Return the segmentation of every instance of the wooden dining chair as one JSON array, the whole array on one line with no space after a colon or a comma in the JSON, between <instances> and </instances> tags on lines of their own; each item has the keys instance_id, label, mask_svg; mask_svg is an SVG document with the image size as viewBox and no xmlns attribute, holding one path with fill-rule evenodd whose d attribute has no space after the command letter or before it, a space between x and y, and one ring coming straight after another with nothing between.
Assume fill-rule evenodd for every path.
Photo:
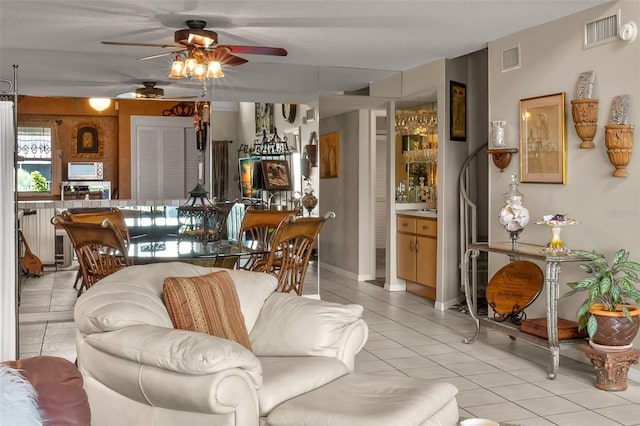
<instances>
[{"instance_id":1,"label":"wooden dining chair","mask_svg":"<svg viewBox=\"0 0 640 426\"><path fill-rule=\"evenodd\" d=\"M82 282L78 291L78 296L84 291L106 276L120 269L133 264L128 255L126 244L121 231L108 219L103 219L100 223L69 221L61 214L52 217L52 224L62 226L68 234L77 256L79 265L79 270L82 277Z\"/></svg>"},{"instance_id":2,"label":"wooden dining chair","mask_svg":"<svg viewBox=\"0 0 640 426\"><path fill-rule=\"evenodd\" d=\"M81 222L98 224L107 218L122 235L127 249L131 243L131 237L126 223L124 214L120 209L111 207L107 208L92 208L68 209L61 212L61 214L66 220L74 222ZM79 283L82 279L81 271L79 270L75 280L73 288L77 289Z\"/></svg>"},{"instance_id":3,"label":"wooden dining chair","mask_svg":"<svg viewBox=\"0 0 640 426\"><path fill-rule=\"evenodd\" d=\"M335 218L335 212L329 212L323 217L314 217L298 218L294 215L287 216L279 225L271 242L271 248L266 259L257 261L253 270L274 274L278 280L278 286L276 291L285 292L295 291L298 295L302 295L303 286L310 257L317 242L319 233L325 222L330 218Z\"/></svg>"},{"instance_id":4,"label":"wooden dining chair","mask_svg":"<svg viewBox=\"0 0 640 426\"><path fill-rule=\"evenodd\" d=\"M67 220L75 222L101 223L104 219L108 219L122 235L126 245L129 246L131 242L131 238L125 219L123 212L117 208L107 208L105 209L99 208L97 209L85 209L77 210L70 209L62 211L61 215Z\"/></svg>"},{"instance_id":5,"label":"wooden dining chair","mask_svg":"<svg viewBox=\"0 0 640 426\"><path fill-rule=\"evenodd\" d=\"M267 257L267 251L271 246L271 242L276 230L283 220L296 213L291 210L260 210L249 208L244 213L238 237L238 245L256 249L264 249L263 253L258 253L247 256L237 265L239 269L253 270L256 262Z\"/></svg>"}]
</instances>

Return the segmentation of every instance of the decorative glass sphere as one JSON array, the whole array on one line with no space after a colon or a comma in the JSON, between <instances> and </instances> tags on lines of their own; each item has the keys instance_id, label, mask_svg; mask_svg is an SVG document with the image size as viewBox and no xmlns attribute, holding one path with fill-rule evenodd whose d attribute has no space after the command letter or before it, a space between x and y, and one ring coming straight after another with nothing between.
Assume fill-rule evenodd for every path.
<instances>
[{"instance_id":1,"label":"decorative glass sphere","mask_svg":"<svg viewBox=\"0 0 640 426\"><path fill-rule=\"evenodd\" d=\"M306 186L304 190L304 195L301 200L303 205L307 210L310 216L312 212L315 207L316 207L318 203L318 199L314 194L314 190L309 180L307 180Z\"/></svg>"}]
</instances>

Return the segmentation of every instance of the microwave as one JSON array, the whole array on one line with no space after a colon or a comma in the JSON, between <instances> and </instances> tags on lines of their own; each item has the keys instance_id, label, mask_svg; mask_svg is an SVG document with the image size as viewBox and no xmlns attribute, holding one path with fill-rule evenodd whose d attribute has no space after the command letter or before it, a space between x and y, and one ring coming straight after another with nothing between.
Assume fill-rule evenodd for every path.
<instances>
[{"instance_id":1,"label":"microwave","mask_svg":"<svg viewBox=\"0 0 640 426\"><path fill-rule=\"evenodd\" d=\"M68 162L68 180L103 180L104 176L104 167L102 162Z\"/></svg>"}]
</instances>

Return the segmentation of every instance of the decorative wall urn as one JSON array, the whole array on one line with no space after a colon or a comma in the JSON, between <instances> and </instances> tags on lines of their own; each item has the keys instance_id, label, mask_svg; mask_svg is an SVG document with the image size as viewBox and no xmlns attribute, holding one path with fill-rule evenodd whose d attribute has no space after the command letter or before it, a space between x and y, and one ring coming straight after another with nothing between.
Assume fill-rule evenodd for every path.
<instances>
[{"instance_id":1,"label":"decorative wall urn","mask_svg":"<svg viewBox=\"0 0 640 426\"><path fill-rule=\"evenodd\" d=\"M630 160L633 142L633 134L634 126L623 124L610 124L605 126L605 143L609 160L613 164L615 168L612 176L619 177L626 177L628 174L626 168Z\"/></svg>"},{"instance_id":2,"label":"decorative wall urn","mask_svg":"<svg viewBox=\"0 0 640 426\"><path fill-rule=\"evenodd\" d=\"M572 109L572 115L577 135L581 138L582 142L579 147L582 149L591 149L595 147L593 140L597 130L597 124L599 105L599 99L584 98L571 101Z\"/></svg>"}]
</instances>

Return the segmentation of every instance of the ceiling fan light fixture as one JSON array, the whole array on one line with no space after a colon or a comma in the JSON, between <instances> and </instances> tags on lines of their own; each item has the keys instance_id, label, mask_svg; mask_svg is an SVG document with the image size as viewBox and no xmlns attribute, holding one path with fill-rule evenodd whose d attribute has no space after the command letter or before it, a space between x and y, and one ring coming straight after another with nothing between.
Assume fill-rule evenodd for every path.
<instances>
[{"instance_id":1,"label":"ceiling fan light fixture","mask_svg":"<svg viewBox=\"0 0 640 426\"><path fill-rule=\"evenodd\" d=\"M95 110L99 112L101 112L107 109L111 104L111 99L109 98L90 98L89 101L90 106Z\"/></svg>"},{"instance_id":2,"label":"ceiling fan light fixture","mask_svg":"<svg viewBox=\"0 0 640 426\"><path fill-rule=\"evenodd\" d=\"M207 48L217 43L217 34L213 32L207 31L203 31L191 30L188 36L187 41L188 44L195 44L195 45Z\"/></svg>"},{"instance_id":3,"label":"ceiling fan light fixture","mask_svg":"<svg viewBox=\"0 0 640 426\"><path fill-rule=\"evenodd\" d=\"M183 60L181 55L177 54L172 64L170 73L168 77L172 79L178 80L184 78L185 64L184 60Z\"/></svg>"},{"instance_id":4,"label":"ceiling fan light fixture","mask_svg":"<svg viewBox=\"0 0 640 426\"><path fill-rule=\"evenodd\" d=\"M222 70L220 62L216 60L213 60L208 64L206 77L209 78L220 78L224 77L224 74Z\"/></svg>"},{"instance_id":5,"label":"ceiling fan light fixture","mask_svg":"<svg viewBox=\"0 0 640 426\"><path fill-rule=\"evenodd\" d=\"M206 78L207 74L207 68L206 64L199 62L197 62L194 67L193 70L192 74L195 79L199 80L203 80Z\"/></svg>"}]
</instances>

